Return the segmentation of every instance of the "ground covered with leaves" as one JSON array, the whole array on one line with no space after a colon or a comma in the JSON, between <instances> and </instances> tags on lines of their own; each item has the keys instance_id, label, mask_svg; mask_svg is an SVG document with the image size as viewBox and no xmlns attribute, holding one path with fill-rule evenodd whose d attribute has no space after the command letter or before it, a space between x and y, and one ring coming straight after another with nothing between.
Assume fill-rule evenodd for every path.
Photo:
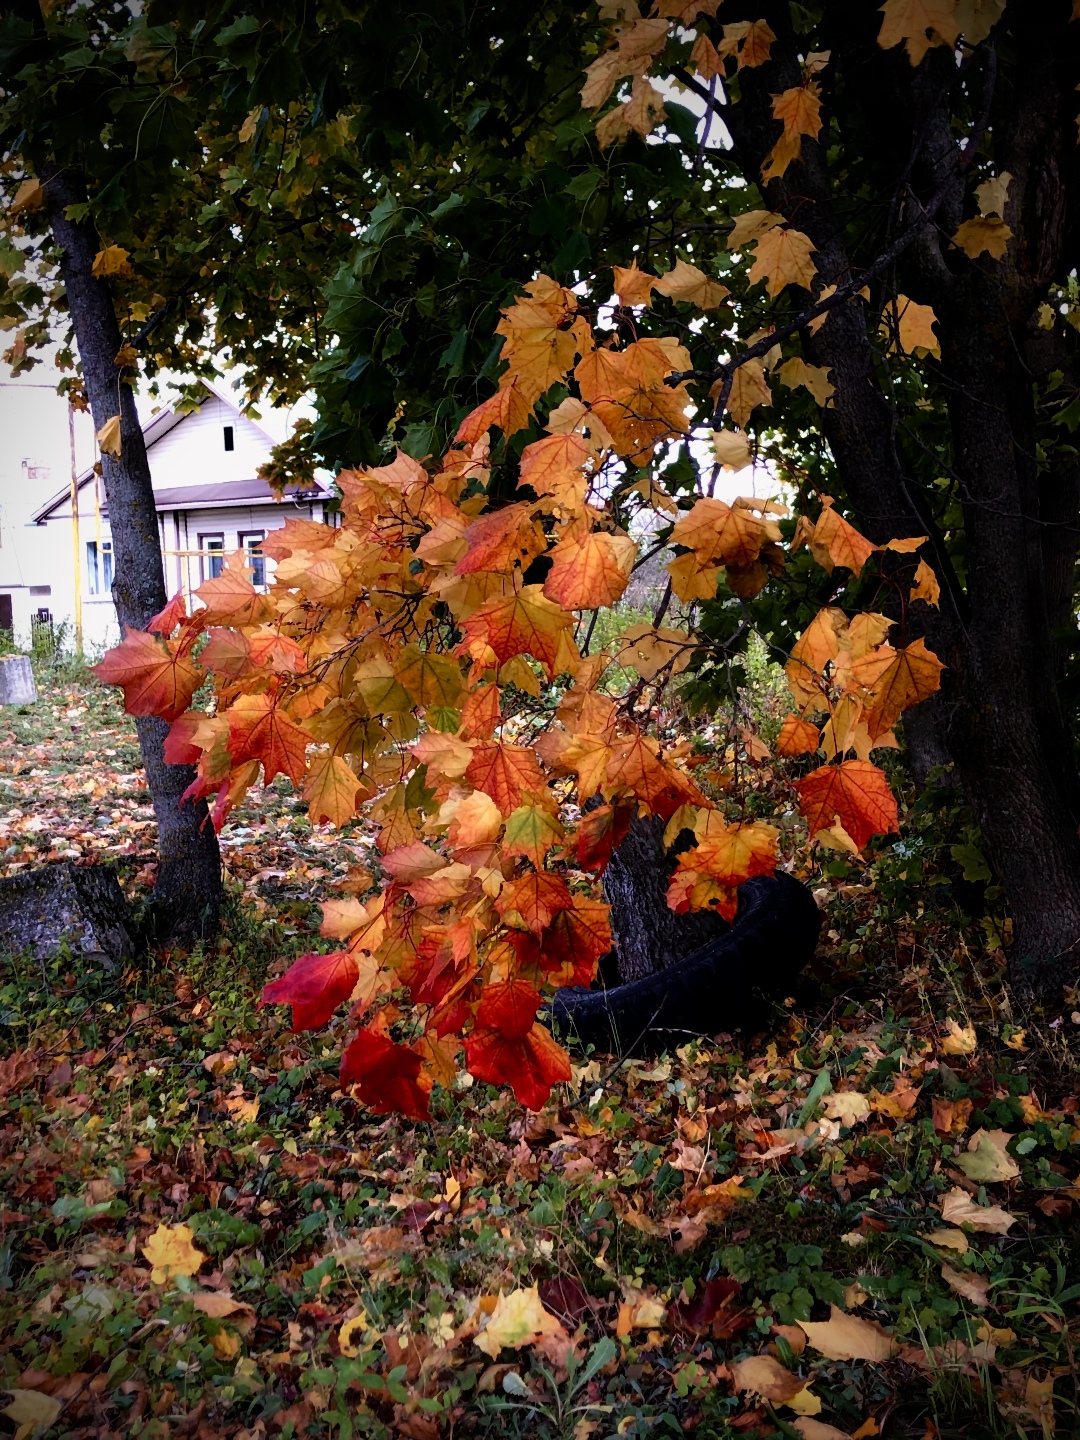
<instances>
[{"instance_id":1,"label":"ground covered with leaves","mask_svg":"<svg viewBox=\"0 0 1080 1440\"><path fill-rule=\"evenodd\" d=\"M9 956L0 962L0 1353L0 1425L19 1435L240 1437L519 1435L605 1440L610 1436L966 1437L1070 1434L1079 1427L1080 1376L1074 1352L1080 1294L1077 997L1058 1016L1015 1015L1004 982L992 900L961 814L919 811L863 865L842 858L810 875L827 921L813 975L768 1036L725 1036L648 1062L586 1057L540 1115L481 1083L434 1094L432 1125L370 1117L339 1093L335 1036L291 1035L283 1010L256 1008L260 986L318 940L318 905L368 852L364 837L313 829L293 796L276 789L250 798L225 837L230 897L225 937L216 956L159 956L122 974L89 973L65 955L45 965ZM153 826L131 728L109 695L72 674L52 677L37 708L4 715L0 801L4 870L61 858L114 860L133 899L152 881Z\"/></svg>"}]
</instances>

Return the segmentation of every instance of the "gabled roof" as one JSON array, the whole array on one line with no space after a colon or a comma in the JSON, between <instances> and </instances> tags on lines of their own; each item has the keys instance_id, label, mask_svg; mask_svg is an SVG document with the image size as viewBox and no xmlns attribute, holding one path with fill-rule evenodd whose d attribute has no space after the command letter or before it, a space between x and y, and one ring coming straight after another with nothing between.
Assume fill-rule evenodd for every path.
<instances>
[{"instance_id":1,"label":"gabled roof","mask_svg":"<svg viewBox=\"0 0 1080 1440\"><path fill-rule=\"evenodd\" d=\"M215 507L228 505L230 500L275 499L274 494L266 482L253 478L247 481L225 482L216 486L194 486L184 490L155 491L156 508L172 510L207 504ZM178 411L174 408L160 411L141 427L147 451L185 420L193 411ZM219 400L258 429L270 448L277 442L252 416L244 415L234 396L219 382L204 379L200 382L210 395ZM70 498L71 487L69 482L31 516L31 523L43 524ZM222 496L208 502L197 500L196 496L207 489L228 490L228 496ZM79 491L94 479L94 468L90 467L77 477L76 485ZM330 493L325 485L315 479L309 488L321 497ZM187 504L177 503L176 498L183 493L189 496ZM167 494L171 498L167 504L160 503ZM246 488L259 487L248 494Z\"/></svg>"}]
</instances>

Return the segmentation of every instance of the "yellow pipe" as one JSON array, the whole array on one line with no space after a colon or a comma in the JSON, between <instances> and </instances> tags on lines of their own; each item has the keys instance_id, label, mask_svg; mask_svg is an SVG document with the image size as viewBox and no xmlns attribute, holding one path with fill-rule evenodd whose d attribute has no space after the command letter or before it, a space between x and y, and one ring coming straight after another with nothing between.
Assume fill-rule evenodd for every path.
<instances>
[{"instance_id":1,"label":"yellow pipe","mask_svg":"<svg viewBox=\"0 0 1080 1440\"><path fill-rule=\"evenodd\" d=\"M74 580L75 645L77 658L82 659L84 652L82 598L82 573L79 516L78 480L76 457L74 415L74 406L69 398L69 438L71 473L71 492Z\"/></svg>"}]
</instances>

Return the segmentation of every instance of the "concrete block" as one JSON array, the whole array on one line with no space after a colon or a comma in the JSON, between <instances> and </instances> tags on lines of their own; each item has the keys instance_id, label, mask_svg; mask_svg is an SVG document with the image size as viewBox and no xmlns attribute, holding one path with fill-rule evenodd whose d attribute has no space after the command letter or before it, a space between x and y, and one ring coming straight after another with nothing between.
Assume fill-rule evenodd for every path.
<instances>
[{"instance_id":1,"label":"concrete block","mask_svg":"<svg viewBox=\"0 0 1080 1440\"><path fill-rule=\"evenodd\" d=\"M15 705L26 705L35 703L38 697L32 671L30 657L21 655L0 656L0 704Z\"/></svg>"}]
</instances>

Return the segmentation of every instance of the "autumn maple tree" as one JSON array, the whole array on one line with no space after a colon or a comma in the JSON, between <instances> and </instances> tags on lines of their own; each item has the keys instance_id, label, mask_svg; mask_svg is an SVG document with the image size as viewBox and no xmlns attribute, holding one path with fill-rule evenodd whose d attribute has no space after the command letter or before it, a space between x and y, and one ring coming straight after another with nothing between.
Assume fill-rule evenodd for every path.
<instances>
[{"instance_id":1,"label":"autumn maple tree","mask_svg":"<svg viewBox=\"0 0 1080 1440\"><path fill-rule=\"evenodd\" d=\"M253 783L283 774L304 791L312 821L345 825L361 812L377 825L380 877L357 875L352 897L326 901L322 931L343 948L304 957L265 990L264 1001L290 1004L296 1028L319 1028L348 1003L350 1035L342 1056L341 1083L372 1108L426 1117L431 1086L454 1076L459 1050L471 1075L507 1085L533 1109L570 1073L568 1056L538 1017L545 996L561 986L590 984L612 938L598 880L635 815L659 816L669 842L689 831L667 893L673 911L712 910L733 920L740 882L776 868L778 828L743 816L732 773L721 766L698 782L688 742L665 744L653 720L679 675L708 641L694 627L695 602L715 593L720 571L737 594L751 598L785 567L778 501L701 495L682 511L651 468L665 444L697 434L731 465L748 452L745 433L713 413L701 428L684 381L690 359L676 337L634 339L599 324L594 304L541 274L505 310L499 326L506 364L495 392L465 417L442 459L425 465L400 452L387 465L340 472L341 526L290 518L265 543L276 568L267 593L255 589L239 554L196 592L200 603L189 615L178 597L146 632L131 631L97 671L123 687L128 710L169 718L168 757L198 766L192 795L210 800L219 826ZM781 756L825 755L794 784L811 836L851 853L897 825L897 803L871 752L890 743L901 711L937 690L941 666L920 639L893 647L889 616L828 606L805 631L787 661L793 708L777 743ZM685 608L683 625L634 625L610 651L588 649L589 614L619 602L639 556L636 538L660 521L670 523L670 587ZM800 520L793 544L808 545L821 565L861 577L881 556L824 498L819 521ZM615 286L629 311L658 283L691 309L718 304L721 289L687 261L663 278L617 269ZM500 492L496 449L523 434L513 495ZM917 586L919 536L891 546ZM216 690L213 714L186 706L208 675ZM611 682L614 668L638 677L627 689ZM538 409L556 386L565 398Z\"/></svg>"}]
</instances>

